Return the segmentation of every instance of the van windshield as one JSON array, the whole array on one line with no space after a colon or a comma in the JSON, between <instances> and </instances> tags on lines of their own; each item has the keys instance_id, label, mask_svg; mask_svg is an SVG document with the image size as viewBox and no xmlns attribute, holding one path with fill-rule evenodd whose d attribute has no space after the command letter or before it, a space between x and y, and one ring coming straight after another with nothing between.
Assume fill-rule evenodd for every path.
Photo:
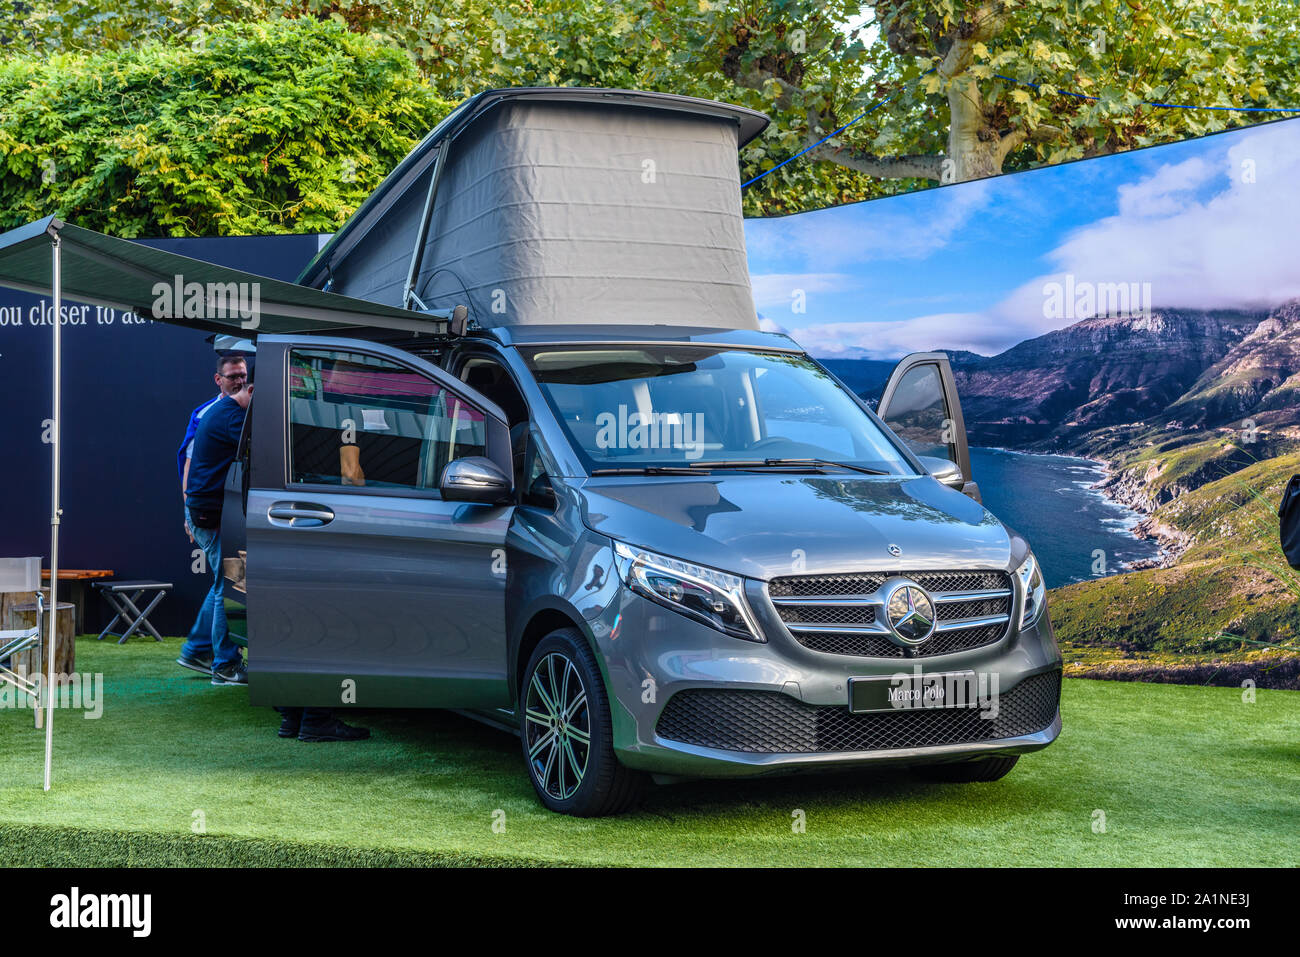
<instances>
[{"instance_id":1,"label":"van windshield","mask_svg":"<svg viewBox=\"0 0 1300 957\"><path fill-rule=\"evenodd\" d=\"M697 467L760 466L815 460L883 474L915 474L912 468L876 423L829 375L805 357L793 354L673 344L665 345L546 346L520 350L574 446L584 456L588 470Z\"/></svg>"}]
</instances>

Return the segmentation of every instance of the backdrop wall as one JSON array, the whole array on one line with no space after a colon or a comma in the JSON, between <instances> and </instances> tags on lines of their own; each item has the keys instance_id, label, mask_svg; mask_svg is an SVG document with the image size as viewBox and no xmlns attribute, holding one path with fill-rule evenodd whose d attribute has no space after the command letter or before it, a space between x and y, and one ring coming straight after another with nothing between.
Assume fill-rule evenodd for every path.
<instances>
[{"instance_id":1,"label":"backdrop wall","mask_svg":"<svg viewBox=\"0 0 1300 957\"><path fill-rule=\"evenodd\" d=\"M194 547L185 536L175 457L191 409L216 392L213 377L215 356L206 334L103 309L66 304L63 340L63 520L60 543L61 568L111 568L119 579L148 578L172 581L176 587L150 618L165 636L186 633L210 581L206 573L195 572ZM50 299L0 287L0 440L5 453L0 470L0 558L40 554L48 567L50 536L50 448L48 440L52 382ZM321 236L280 236L147 240L146 245L291 282L323 244ZM106 624L103 604L88 599L86 628L97 631Z\"/></svg>"}]
</instances>

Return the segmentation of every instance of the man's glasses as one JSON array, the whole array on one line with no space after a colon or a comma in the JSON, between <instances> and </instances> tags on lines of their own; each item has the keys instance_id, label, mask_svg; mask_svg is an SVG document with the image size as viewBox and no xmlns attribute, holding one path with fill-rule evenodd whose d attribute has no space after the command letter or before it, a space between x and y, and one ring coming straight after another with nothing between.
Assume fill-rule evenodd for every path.
<instances>
[{"instance_id":1,"label":"man's glasses","mask_svg":"<svg viewBox=\"0 0 1300 957\"><path fill-rule=\"evenodd\" d=\"M244 380L248 379L248 373L244 372L244 373L229 374L229 375L222 373L217 373L220 377L229 379L233 381Z\"/></svg>"}]
</instances>

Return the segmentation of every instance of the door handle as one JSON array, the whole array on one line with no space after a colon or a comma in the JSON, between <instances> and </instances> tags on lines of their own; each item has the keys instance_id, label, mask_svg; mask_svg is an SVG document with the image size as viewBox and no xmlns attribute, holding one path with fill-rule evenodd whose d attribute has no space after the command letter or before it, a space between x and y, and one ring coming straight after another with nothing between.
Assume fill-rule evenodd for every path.
<instances>
[{"instance_id":1,"label":"door handle","mask_svg":"<svg viewBox=\"0 0 1300 957\"><path fill-rule=\"evenodd\" d=\"M268 519L274 524L292 527L319 527L327 524L333 520L335 515L331 509L316 504L287 502L277 502L270 506L267 511Z\"/></svg>"}]
</instances>

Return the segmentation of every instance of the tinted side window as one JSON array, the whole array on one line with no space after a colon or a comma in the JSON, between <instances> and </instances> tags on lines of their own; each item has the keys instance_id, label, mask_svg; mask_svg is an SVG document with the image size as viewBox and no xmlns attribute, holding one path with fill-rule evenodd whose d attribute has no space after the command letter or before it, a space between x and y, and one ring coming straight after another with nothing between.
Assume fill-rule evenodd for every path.
<instances>
[{"instance_id":1,"label":"tinted side window","mask_svg":"<svg viewBox=\"0 0 1300 957\"><path fill-rule=\"evenodd\" d=\"M909 369L903 376L890 400L885 421L896 434L905 441L915 454L945 458L956 462L956 449L952 437L952 426L939 368L936 364L922 364Z\"/></svg>"},{"instance_id":2,"label":"tinted side window","mask_svg":"<svg viewBox=\"0 0 1300 957\"><path fill-rule=\"evenodd\" d=\"M293 350L289 358L290 482L381 488L436 489L443 468L452 458L484 454L485 424L483 413L423 374L399 364L363 354L329 350Z\"/></svg>"}]
</instances>

